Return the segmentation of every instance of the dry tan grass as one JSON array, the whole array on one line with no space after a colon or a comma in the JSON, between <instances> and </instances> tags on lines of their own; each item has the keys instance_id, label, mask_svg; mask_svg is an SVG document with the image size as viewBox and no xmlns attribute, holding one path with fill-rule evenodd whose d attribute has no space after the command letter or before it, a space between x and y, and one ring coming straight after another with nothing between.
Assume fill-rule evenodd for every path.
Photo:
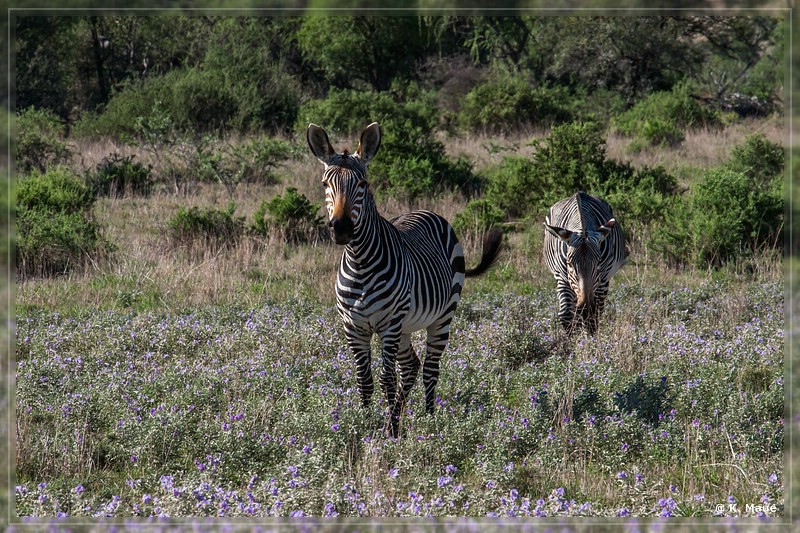
<instances>
[{"instance_id":1,"label":"dry tan grass","mask_svg":"<svg viewBox=\"0 0 800 533\"><path fill-rule=\"evenodd\" d=\"M222 184L196 184L189 186L186 194L176 194L168 187L158 188L150 198L99 199L94 212L110 241L119 246L114 261L89 272L61 280L28 281L18 286L18 301L52 308L66 299L76 305L108 305L108 301L150 297L156 305L170 308L186 305L241 302L249 305L310 295L332 303L335 276L342 250L325 239L303 247L285 244L278 234L266 239L247 239L232 249L192 257L184 250L172 248L167 238L167 223L181 205L224 209L231 199ZM684 145L674 150L662 149L646 153L626 154L626 141L613 136L608 139L608 157L631 161L635 165L664 164L673 170L685 166L698 168L718 164L727 158L732 146L758 130L777 142L783 139L784 129L778 120L744 123L724 130L690 133ZM323 190L320 184L322 165L309 154L281 165L277 172L281 182L275 185L241 183L233 193L237 216L245 216L249 225L261 202L294 187L319 206L319 214L324 217ZM541 259L542 232L535 230L510 233L497 270L504 276L538 286L552 281ZM531 155L530 139L541 131L504 138L473 136L445 139L447 152L453 156L466 155L478 170L501 160L504 154ZM467 202L461 194L451 193L435 198L424 198L412 203L400 198L383 198L378 201L379 210L387 219L416 208L432 209L452 221ZM77 143L73 167L80 171L92 168L110 154L132 155L142 164L155 164L150 154L141 149L107 140ZM616 277L615 282L644 283L658 280L664 273L646 257L636 256ZM467 264L474 265L480 257L480 236L462 235ZM781 276L779 262L767 260L757 266L764 277ZM708 273L689 272L674 275L674 282L690 285ZM466 285L465 292L480 286L480 281Z\"/></svg>"}]
</instances>

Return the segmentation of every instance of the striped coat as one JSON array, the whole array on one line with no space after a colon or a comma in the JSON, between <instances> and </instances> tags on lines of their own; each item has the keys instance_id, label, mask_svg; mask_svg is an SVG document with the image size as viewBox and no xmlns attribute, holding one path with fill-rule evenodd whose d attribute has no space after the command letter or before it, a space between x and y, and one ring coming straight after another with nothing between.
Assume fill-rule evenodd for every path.
<instances>
[{"instance_id":1,"label":"striped coat","mask_svg":"<svg viewBox=\"0 0 800 533\"><path fill-rule=\"evenodd\" d=\"M324 165L322 183L325 188L329 224L333 241L345 247L336 283L337 308L343 320L349 348L355 357L358 383L363 405L368 407L374 387L370 364L370 346L373 335L377 333L381 342L381 362L380 383L391 409L388 427L392 436L398 437L400 415L421 366L425 391L426 412L433 412L440 358L448 342L451 323L466 277L479 275L486 271L498 257L501 239L499 231L487 233L480 265L466 271L463 250L449 222L431 211L414 211L389 220L379 214L366 178L366 167L378 149L381 137L378 123L373 123L364 130L358 148L354 154L335 152L324 130L315 124L308 125L307 140L312 152ZM417 356L411 343L411 333L424 329L427 334L425 361ZM400 389L397 388L397 367L400 373Z\"/></svg>"},{"instance_id":2,"label":"striped coat","mask_svg":"<svg viewBox=\"0 0 800 533\"><path fill-rule=\"evenodd\" d=\"M545 221L545 231L543 252L545 262L556 280L559 305L558 318L565 330L570 334L583 325L591 335L596 332L608 292L610 279L626 262L625 240L623 232L613 217L611 208L607 202L581 191L574 195L556 202L550 209Z\"/></svg>"}]
</instances>

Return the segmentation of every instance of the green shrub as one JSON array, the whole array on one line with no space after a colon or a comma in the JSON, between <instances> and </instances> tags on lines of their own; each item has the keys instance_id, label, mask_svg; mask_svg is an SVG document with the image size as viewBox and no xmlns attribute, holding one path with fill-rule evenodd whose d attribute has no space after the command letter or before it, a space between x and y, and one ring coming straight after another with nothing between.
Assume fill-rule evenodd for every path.
<instances>
[{"instance_id":1,"label":"green shrub","mask_svg":"<svg viewBox=\"0 0 800 533\"><path fill-rule=\"evenodd\" d=\"M488 199L473 199L468 202L464 209L455 216L452 224L457 234L461 236L468 235L477 236L481 235L489 229L503 222L504 218L503 211L494 206Z\"/></svg>"},{"instance_id":2,"label":"green shrub","mask_svg":"<svg viewBox=\"0 0 800 533\"><path fill-rule=\"evenodd\" d=\"M744 144L733 147L728 165L732 170L743 173L760 186L767 185L775 178L783 175L786 157L784 149L780 144L772 142L762 133L757 133L747 137Z\"/></svg>"},{"instance_id":3,"label":"green shrub","mask_svg":"<svg viewBox=\"0 0 800 533\"><path fill-rule=\"evenodd\" d=\"M339 135L357 136L367 124L373 121L379 122L383 136L379 154L370 165L369 179L377 195L400 195L412 200L424 195L435 194L444 190L457 189L472 195L478 183L468 159L464 158L454 161L447 157L444 146L436 137L434 131L438 116L433 96L427 93L407 102L397 102L387 93L366 93L361 91L331 90L327 100L308 102L301 111L302 129L306 128L309 122L314 122Z\"/></svg>"},{"instance_id":4,"label":"green shrub","mask_svg":"<svg viewBox=\"0 0 800 533\"><path fill-rule=\"evenodd\" d=\"M612 122L615 129L624 135L642 140L649 145L674 145L683 141L685 130L720 126L720 118L717 112L702 106L691 94L687 83L680 83L675 85L671 91L658 91L640 101L630 109L614 118Z\"/></svg>"},{"instance_id":5,"label":"green shrub","mask_svg":"<svg viewBox=\"0 0 800 533\"><path fill-rule=\"evenodd\" d=\"M129 195L149 196L150 190L152 186L151 167L133 161L134 155L124 157L117 153L113 153L101 161L93 172L87 173L86 181L95 196L106 196L119 197Z\"/></svg>"},{"instance_id":6,"label":"green shrub","mask_svg":"<svg viewBox=\"0 0 800 533\"><path fill-rule=\"evenodd\" d=\"M90 189L75 175L63 167L56 167L43 174L35 174L21 179L17 187L15 215L17 224L16 261L17 274L22 278L56 275L83 268L87 263L103 258L112 249L101 236L99 225L93 219L91 214L95 199Z\"/></svg>"},{"instance_id":7,"label":"green shrub","mask_svg":"<svg viewBox=\"0 0 800 533\"><path fill-rule=\"evenodd\" d=\"M138 83L125 86L118 92L113 95L102 111L96 114L85 114L78 121L73 129L75 135L85 137L108 137L121 141L126 141L138 137L137 122L149 118L155 109L164 108L168 110L171 104L172 87L179 78L180 72L175 70L160 76L147 77Z\"/></svg>"},{"instance_id":8,"label":"green shrub","mask_svg":"<svg viewBox=\"0 0 800 533\"><path fill-rule=\"evenodd\" d=\"M553 127L547 138L533 140L536 150L530 159L514 156L504 158L501 164L486 171L486 198L511 217L521 217L531 214L537 216L545 211L555 202L580 190L594 191L607 180L607 169L605 155L605 143L600 126L591 122L575 122Z\"/></svg>"},{"instance_id":9,"label":"green shrub","mask_svg":"<svg viewBox=\"0 0 800 533\"><path fill-rule=\"evenodd\" d=\"M466 96L458 116L460 125L467 130L494 133L502 133L525 126L549 127L553 124L569 120L571 115L562 102L568 101L566 90L562 88L535 87L522 78L504 75L495 77L473 88Z\"/></svg>"},{"instance_id":10,"label":"green shrub","mask_svg":"<svg viewBox=\"0 0 800 533\"><path fill-rule=\"evenodd\" d=\"M323 223L323 218L318 215L319 207L311 202L305 195L301 194L293 187L288 187L283 196L278 195L269 201L263 201L254 216L254 223L251 229L257 234L266 236L273 230L279 231L286 242L299 242L306 241L311 235L318 235Z\"/></svg>"},{"instance_id":11,"label":"green shrub","mask_svg":"<svg viewBox=\"0 0 800 533\"><path fill-rule=\"evenodd\" d=\"M784 195L782 178L774 178L767 188L753 181L745 174L725 168L716 168L708 171L685 201L673 201L668 216L668 224L657 234L655 243L658 251L672 264L692 264L700 268L715 267L743 258L747 258L764 249L778 248L782 246L784 225Z\"/></svg>"},{"instance_id":12,"label":"green shrub","mask_svg":"<svg viewBox=\"0 0 800 533\"><path fill-rule=\"evenodd\" d=\"M20 112L17 118L16 156L15 160L18 173L28 173L34 170L45 172L50 166L65 163L69 158L71 153L64 139L65 135L64 127L59 118L49 110L43 109L28 108Z\"/></svg>"},{"instance_id":13,"label":"green shrub","mask_svg":"<svg viewBox=\"0 0 800 533\"><path fill-rule=\"evenodd\" d=\"M214 71L207 71L196 68L190 68L183 71L177 78L171 88L170 113L179 131L198 132L217 132L227 129L237 113L237 105L231 88L221 73Z\"/></svg>"},{"instance_id":14,"label":"green shrub","mask_svg":"<svg viewBox=\"0 0 800 533\"><path fill-rule=\"evenodd\" d=\"M263 64L253 73L244 76L232 66L225 74L225 80L236 100L237 112L232 124L238 132L258 132L263 131L273 133L290 131L299 114L301 90L296 81L275 65Z\"/></svg>"},{"instance_id":15,"label":"green shrub","mask_svg":"<svg viewBox=\"0 0 800 533\"><path fill-rule=\"evenodd\" d=\"M215 252L219 250L233 248L238 244L244 233L244 217L234 217L235 204L232 200L224 211L211 208L200 209L197 205L187 209L181 205L168 224L169 238L173 245L180 247L186 247L190 253L208 251Z\"/></svg>"}]
</instances>

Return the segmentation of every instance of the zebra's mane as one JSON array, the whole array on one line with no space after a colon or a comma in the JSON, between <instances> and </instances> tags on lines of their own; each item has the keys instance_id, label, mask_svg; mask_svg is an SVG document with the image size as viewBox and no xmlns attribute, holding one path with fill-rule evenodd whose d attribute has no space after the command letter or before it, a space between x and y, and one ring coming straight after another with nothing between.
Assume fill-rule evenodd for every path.
<instances>
[{"instance_id":1,"label":"zebra's mane","mask_svg":"<svg viewBox=\"0 0 800 533\"><path fill-rule=\"evenodd\" d=\"M586 239L587 235L586 218L583 203L583 194L585 194L582 190L575 194L577 203L580 222L580 228L581 234L583 239Z\"/></svg>"}]
</instances>

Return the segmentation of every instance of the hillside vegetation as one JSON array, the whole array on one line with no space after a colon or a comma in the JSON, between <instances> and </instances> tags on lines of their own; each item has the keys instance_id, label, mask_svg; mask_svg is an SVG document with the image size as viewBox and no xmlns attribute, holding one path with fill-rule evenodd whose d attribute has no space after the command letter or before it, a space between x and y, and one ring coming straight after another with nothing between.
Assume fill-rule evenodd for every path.
<instances>
[{"instance_id":1,"label":"hillside vegetation","mask_svg":"<svg viewBox=\"0 0 800 533\"><path fill-rule=\"evenodd\" d=\"M14 208L16 287L16 509L19 516L482 517L555 516L775 516L784 513L784 353L785 117L782 110L786 20L770 17L184 17L17 17L16 183L7 202ZM418 207L433 210L450 220L464 246L468 266L479 260L481 235L491 226L503 228L505 245L500 261L485 277L467 280L443 362L435 415L424 416L420 384L412 392L400 440L381 434L385 406L377 393L366 413L360 409L353 364L335 308L335 279L342 251L328 235L319 161L310 154L304 135L309 121L325 127L337 149L354 149L362 127L378 120L384 140L367 174L381 213L388 218ZM566 337L558 323L555 283L542 260L543 220L550 204L581 189L607 199L626 236L630 261L613 279L598 335Z\"/></svg>"}]
</instances>

